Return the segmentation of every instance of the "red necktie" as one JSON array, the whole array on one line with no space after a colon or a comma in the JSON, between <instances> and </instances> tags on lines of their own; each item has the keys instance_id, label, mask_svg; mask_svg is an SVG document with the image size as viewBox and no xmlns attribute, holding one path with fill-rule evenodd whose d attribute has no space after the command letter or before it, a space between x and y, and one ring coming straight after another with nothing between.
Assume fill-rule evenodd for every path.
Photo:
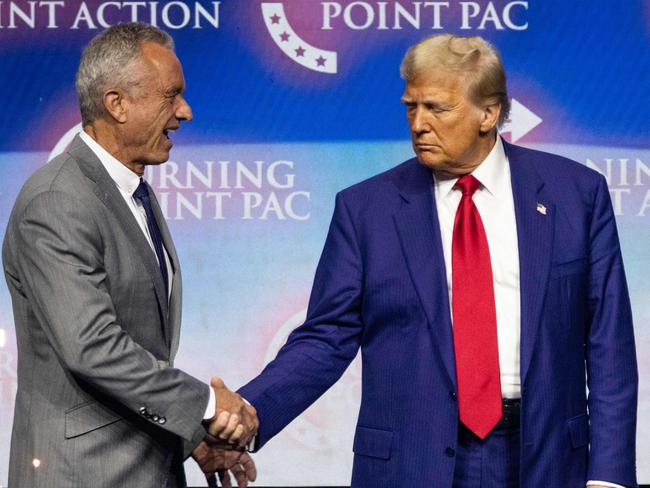
<instances>
[{"instance_id":1,"label":"red necktie","mask_svg":"<svg viewBox=\"0 0 650 488\"><path fill-rule=\"evenodd\" d=\"M460 420L470 430L483 440L502 417L502 407L495 306L492 271L488 243L480 215L472 199L473 195L481 183L471 175L465 175L458 180L455 187L462 191L462 197L455 216L452 246L452 300L453 330L457 377Z\"/></svg>"}]
</instances>

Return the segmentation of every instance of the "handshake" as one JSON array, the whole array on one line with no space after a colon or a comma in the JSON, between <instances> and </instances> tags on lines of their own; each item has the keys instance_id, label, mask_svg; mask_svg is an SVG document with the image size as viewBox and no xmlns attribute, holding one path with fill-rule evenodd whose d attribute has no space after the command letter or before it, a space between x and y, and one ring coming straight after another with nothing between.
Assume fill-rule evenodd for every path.
<instances>
[{"instance_id":1,"label":"handshake","mask_svg":"<svg viewBox=\"0 0 650 488\"><path fill-rule=\"evenodd\" d=\"M232 487L229 471L235 478L239 487L244 488L248 485L248 481L254 481L256 477L255 463L245 449L257 434L259 423L255 409L239 395L229 390L221 379L213 376L210 383L215 395L216 403L215 414L213 418L205 422L207 432L206 436L192 452L192 456L206 476L210 487L217 486L215 475L217 473L224 487Z\"/></svg>"}]
</instances>

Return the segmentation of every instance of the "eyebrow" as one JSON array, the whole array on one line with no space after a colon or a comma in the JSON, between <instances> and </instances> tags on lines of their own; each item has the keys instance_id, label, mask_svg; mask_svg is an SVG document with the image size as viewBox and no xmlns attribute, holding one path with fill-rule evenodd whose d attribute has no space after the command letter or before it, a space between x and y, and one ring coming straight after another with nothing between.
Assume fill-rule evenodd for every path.
<instances>
[{"instance_id":1,"label":"eyebrow","mask_svg":"<svg viewBox=\"0 0 650 488\"><path fill-rule=\"evenodd\" d=\"M445 107L449 104L442 101L431 99L416 100L408 97L402 97L400 102L406 105L415 104L419 103L423 105L427 105L439 107Z\"/></svg>"}]
</instances>

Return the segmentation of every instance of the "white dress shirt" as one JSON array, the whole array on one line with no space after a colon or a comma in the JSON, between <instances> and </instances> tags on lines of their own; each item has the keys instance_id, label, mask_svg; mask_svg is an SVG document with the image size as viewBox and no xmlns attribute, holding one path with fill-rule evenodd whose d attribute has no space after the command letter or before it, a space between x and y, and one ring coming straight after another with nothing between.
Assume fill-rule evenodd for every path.
<instances>
[{"instance_id":1,"label":"white dress shirt","mask_svg":"<svg viewBox=\"0 0 650 488\"><path fill-rule=\"evenodd\" d=\"M471 174L482 184L474 193L473 200L481 217L489 246L494 288L502 398L521 398L520 367L520 277L517 230L510 169L501 138L497 135L497 140L488 156ZM454 187L459 178L441 179L434 173L435 197L441 234L450 302L452 298L452 241L455 215L463 193ZM625 488L620 485L603 481L589 480L586 486L597 485L618 488Z\"/></svg>"}]
</instances>

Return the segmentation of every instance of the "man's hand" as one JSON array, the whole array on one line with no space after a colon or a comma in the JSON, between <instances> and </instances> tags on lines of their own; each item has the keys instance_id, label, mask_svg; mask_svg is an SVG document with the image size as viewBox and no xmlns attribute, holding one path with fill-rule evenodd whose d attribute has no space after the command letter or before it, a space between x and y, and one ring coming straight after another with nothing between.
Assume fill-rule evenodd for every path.
<instances>
[{"instance_id":1,"label":"man's hand","mask_svg":"<svg viewBox=\"0 0 650 488\"><path fill-rule=\"evenodd\" d=\"M233 465L227 470L219 470L218 473L221 484L225 488L232 488L230 473L232 473L235 478L239 488L246 488L248 485L248 481L255 481L257 473L255 465L252 459L248 453L245 452L240 455L238 462Z\"/></svg>"},{"instance_id":2,"label":"man's hand","mask_svg":"<svg viewBox=\"0 0 650 488\"><path fill-rule=\"evenodd\" d=\"M205 441L201 441L192 452L192 456L206 476L209 480L213 476L215 472L218 473L222 486L228 488L232 487L229 471L234 475L238 488L246 488L249 481L255 481L257 473L255 465L253 460L248 453L232 450L227 445L209 444Z\"/></svg>"},{"instance_id":3,"label":"man's hand","mask_svg":"<svg viewBox=\"0 0 650 488\"><path fill-rule=\"evenodd\" d=\"M238 394L230 391L219 377L212 377L210 384L214 391L216 399L216 408L215 415L208 428L208 433L213 436L226 441L241 449L246 446L251 439L257 434L259 423L255 409L244 401Z\"/></svg>"}]
</instances>

